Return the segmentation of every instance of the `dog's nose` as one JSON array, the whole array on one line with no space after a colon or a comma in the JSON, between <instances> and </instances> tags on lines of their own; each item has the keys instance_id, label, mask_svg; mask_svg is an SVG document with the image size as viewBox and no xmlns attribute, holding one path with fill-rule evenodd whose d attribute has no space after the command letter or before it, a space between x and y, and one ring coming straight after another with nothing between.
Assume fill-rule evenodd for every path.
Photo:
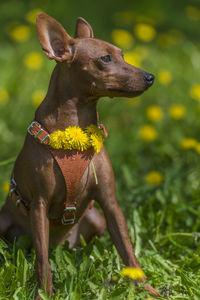
<instances>
[{"instance_id":1,"label":"dog's nose","mask_svg":"<svg viewBox=\"0 0 200 300\"><path fill-rule=\"evenodd\" d=\"M153 84L154 80L154 75L149 73L145 73L144 76L144 80L147 85L150 86Z\"/></svg>"}]
</instances>

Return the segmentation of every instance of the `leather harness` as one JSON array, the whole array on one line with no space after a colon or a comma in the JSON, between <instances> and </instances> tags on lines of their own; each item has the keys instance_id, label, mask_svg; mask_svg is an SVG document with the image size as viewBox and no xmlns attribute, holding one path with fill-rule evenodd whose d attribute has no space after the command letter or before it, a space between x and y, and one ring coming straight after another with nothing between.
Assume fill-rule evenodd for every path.
<instances>
[{"instance_id":1,"label":"leather harness","mask_svg":"<svg viewBox=\"0 0 200 300\"><path fill-rule=\"evenodd\" d=\"M75 222L76 205L75 198L77 191L78 185L95 152L92 148L82 151L74 150L70 150L54 149L48 145L49 143L49 134L47 130L37 121L33 121L29 126L27 132L36 139L42 144L44 144L51 153L53 157L57 163L64 178L66 190L66 200L63 208L64 212L61 221L63 225L67 225L74 224ZM24 215L28 215L28 212L30 209L28 202L22 197L15 181L14 177L12 177L10 183L10 187L11 197L20 210ZM105 136L107 136L107 133L103 124L98 125L103 131Z\"/></svg>"}]
</instances>

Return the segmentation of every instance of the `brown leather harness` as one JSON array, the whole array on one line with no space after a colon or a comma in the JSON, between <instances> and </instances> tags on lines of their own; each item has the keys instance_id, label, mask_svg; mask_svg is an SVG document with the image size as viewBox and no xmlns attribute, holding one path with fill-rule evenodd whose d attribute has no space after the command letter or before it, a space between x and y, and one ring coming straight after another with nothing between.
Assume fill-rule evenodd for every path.
<instances>
[{"instance_id":1,"label":"brown leather harness","mask_svg":"<svg viewBox=\"0 0 200 300\"><path fill-rule=\"evenodd\" d=\"M65 183L66 187L66 200L64 203L64 211L63 216L61 221L63 225L75 224L76 203L75 201L78 185L86 169L91 161L94 154L93 148L84 151L70 150L60 150L54 149L48 145L49 143L49 134L47 130L40 124L36 121L32 121L28 128L28 133L36 139L41 143L45 145L51 153L58 165L64 178ZM10 183L10 190L12 199L19 208L24 215L28 215L28 212L30 209L28 202L22 197L15 181L14 177L12 177ZM98 125L104 132L105 136L107 136L107 133L103 124Z\"/></svg>"}]
</instances>

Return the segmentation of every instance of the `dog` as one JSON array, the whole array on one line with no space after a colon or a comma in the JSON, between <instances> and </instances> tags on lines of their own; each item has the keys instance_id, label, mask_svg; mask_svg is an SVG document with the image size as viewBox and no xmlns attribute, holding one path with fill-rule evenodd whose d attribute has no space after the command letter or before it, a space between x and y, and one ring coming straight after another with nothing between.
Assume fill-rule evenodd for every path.
<instances>
[{"instance_id":1,"label":"dog","mask_svg":"<svg viewBox=\"0 0 200 300\"><path fill-rule=\"evenodd\" d=\"M70 248L80 244L80 234L88 243L95 235L101 236L107 227L113 242L125 265L132 267L141 268L134 253L123 213L117 202L114 175L109 158L104 146L95 152L91 141L92 137L99 138L101 142L106 132L104 126L98 123L98 116L96 108L97 102L100 97L134 97L140 95L153 84L154 76L125 62L121 49L105 41L94 38L93 29L87 21L79 17L76 24L75 38L71 37L57 21L44 13L39 13L37 17L37 27L40 44L47 57L56 61L56 65L51 77L47 95L36 111L34 120L29 126L22 150L16 160L11 177L10 192L5 203L0 212L0 236L10 241L27 233L32 239L36 254L36 271L38 283L38 288L43 289L46 283L48 293L52 295L54 291L50 265L48 261L48 255L49 243L56 245L62 244L68 240ZM75 130L74 139L78 136L78 132L92 145L88 148L77 141L78 149L61 145L62 150L58 146L58 141L54 148L50 146L59 134L65 137L71 134ZM155 296L160 295L153 287L147 285L143 287L151 294ZM98 203L102 209L104 216L94 207L94 200ZM145 283L145 277L137 281ZM37 294L35 299L39 300L41 296Z\"/></svg>"}]
</instances>

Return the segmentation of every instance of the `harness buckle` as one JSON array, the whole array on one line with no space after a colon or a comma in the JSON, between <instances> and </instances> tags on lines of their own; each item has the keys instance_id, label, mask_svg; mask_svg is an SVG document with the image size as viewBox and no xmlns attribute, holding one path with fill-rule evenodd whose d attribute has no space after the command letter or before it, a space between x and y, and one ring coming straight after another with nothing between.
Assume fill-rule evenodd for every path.
<instances>
[{"instance_id":1,"label":"harness buckle","mask_svg":"<svg viewBox=\"0 0 200 300\"><path fill-rule=\"evenodd\" d=\"M102 130L103 132L105 137L109 136L108 135L107 131L105 127L101 122L99 125L98 123L98 128Z\"/></svg>"},{"instance_id":2,"label":"harness buckle","mask_svg":"<svg viewBox=\"0 0 200 300\"><path fill-rule=\"evenodd\" d=\"M69 207L65 207L63 216L61 221L63 225L71 225L75 223L75 214L76 208L75 206L71 206ZM70 218L66 218L65 213L73 213L72 216L70 214Z\"/></svg>"},{"instance_id":3,"label":"harness buckle","mask_svg":"<svg viewBox=\"0 0 200 300\"><path fill-rule=\"evenodd\" d=\"M28 126L27 130L29 134L35 138L38 138L41 144L43 144L45 140L49 137L49 136L48 132L42 139L39 138L40 132L41 134L44 130L41 125L41 124L36 121L32 121L30 125ZM31 129L33 128L35 124L39 127L39 128L38 132L34 134L35 133L32 133Z\"/></svg>"},{"instance_id":4,"label":"harness buckle","mask_svg":"<svg viewBox=\"0 0 200 300\"><path fill-rule=\"evenodd\" d=\"M36 121L32 121L30 125L28 126L27 130L30 135L35 136L31 131L31 127L32 129L35 123L36 124L41 128L41 125Z\"/></svg>"}]
</instances>

